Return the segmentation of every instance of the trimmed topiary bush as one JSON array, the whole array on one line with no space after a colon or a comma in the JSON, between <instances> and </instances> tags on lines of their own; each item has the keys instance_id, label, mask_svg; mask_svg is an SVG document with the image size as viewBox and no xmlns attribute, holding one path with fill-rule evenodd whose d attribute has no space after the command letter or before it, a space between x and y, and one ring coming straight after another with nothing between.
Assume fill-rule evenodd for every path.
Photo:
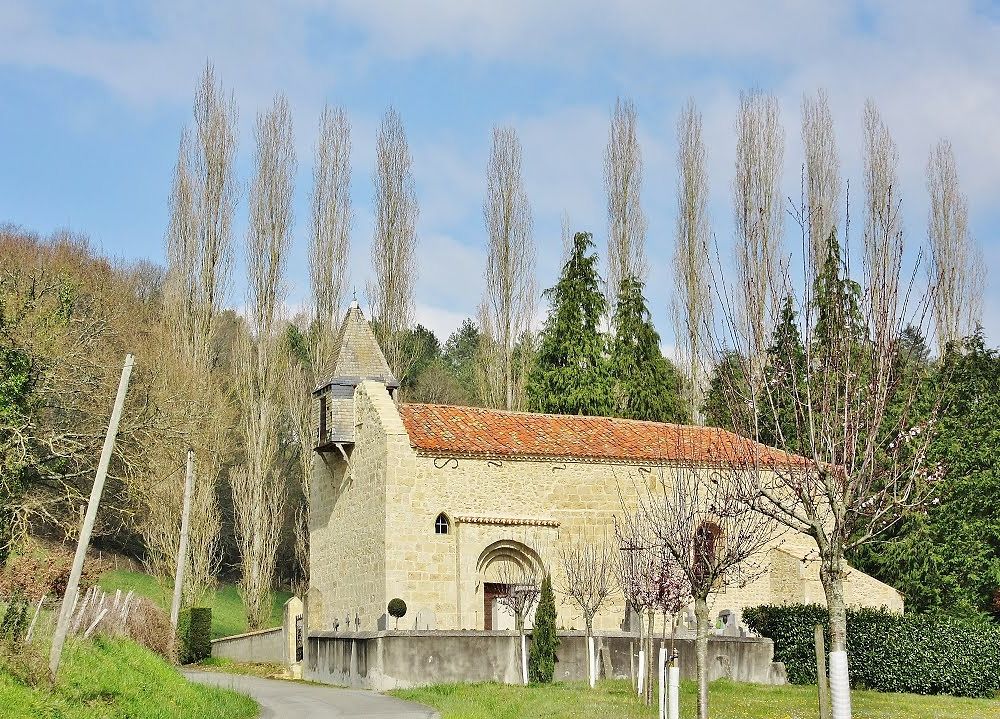
<instances>
[{"instance_id":1,"label":"trimmed topiary bush","mask_svg":"<svg viewBox=\"0 0 1000 719\"><path fill-rule=\"evenodd\" d=\"M897 615L884 609L862 608L848 611L848 652L852 686L886 692L906 692L922 694L947 694L972 697L989 697L1000 691L1000 627L991 622L959 619L938 615L912 614ZM816 683L816 668L813 627L817 624L828 625L828 614L825 606L800 604L783 606L764 605L743 611L743 619L752 630L774 641L775 659L785 664L789 681L796 684Z\"/></svg>"},{"instance_id":2,"label":"trimmed topiary bush","mask_svg":"<svg viewBox=\"0 0 1000 719\"><path fill-rule=\"evenodd\" d=\"M198 662L211 656L211 641L212 609L205 607L194 607L180 611L177 636L178 650L178 658L181 664L188 664Z\"/></svg>"},{"instance_id":3,"label":"trimmed topiary bush","mask_svg":"<svg viewBox=\"0 0 1000 719\"><path fill-rule=\"evenodd\" d=\"M554 675L556 656L559 640L556 630L556 609L552 587L551 578L547 573L542 582L538 607L536 611L529 655L529 678L532 683L550 683Z\"/></svg>"},{"instance_id":4,"label":"trimmed topiary bush","mask_svg":"<svg viewBox=\"0 0 1000 719\"><path fill-rule=\"evenodd\" d=\"M395 628L398 629L398 623L399 619L405 616L407 609L405 602L400 598L395 598L389 601L387 609L389 614L395 619Z\"/></svg>"}]
</instances>

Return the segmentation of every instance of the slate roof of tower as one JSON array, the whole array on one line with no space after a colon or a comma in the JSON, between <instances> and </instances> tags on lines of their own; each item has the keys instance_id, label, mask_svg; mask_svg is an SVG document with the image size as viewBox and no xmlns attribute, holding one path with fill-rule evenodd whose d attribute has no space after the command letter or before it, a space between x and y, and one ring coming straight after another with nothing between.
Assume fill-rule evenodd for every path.
<instances>
[{"instance_id":1,"label":"slate roof of tower","mask_svg":"<svg viewBox=\"0 0 1000 719\"><path fill-rule=\"evenodd\" d=\"M338 352L333 366L323 375L323 387L337 380L349 380L355 384L362 379L372 379L380 381L389 386L398 386L398 382L391 371L369 323L357 303L353 303L346 315L339 331L337 340Z\"/></svg>"},{"instance_id":2,"label":"slate roof of tower","mask_svg":"<svg viewBox=\"0 0 1000 719\"><path fill-rule=\"evenodd\" d=\"M402 404L400 410L412 447L422 453L454 456L571 459L598 461L637 462L729 466L755 460L770 466L804 464L806 459L755 442L728 431L716 428L590 416L539 414L433 404Z\"/></svg>"}]
</instances>

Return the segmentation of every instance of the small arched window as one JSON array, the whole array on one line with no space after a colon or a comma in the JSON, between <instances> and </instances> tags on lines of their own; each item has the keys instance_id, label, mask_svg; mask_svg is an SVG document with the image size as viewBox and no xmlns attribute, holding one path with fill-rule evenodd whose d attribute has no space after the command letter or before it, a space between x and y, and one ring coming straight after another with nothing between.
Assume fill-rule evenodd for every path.
<instances>
[{"instance_id":1,"label":"small arched window","mask_svg":"<svg viewBox=\"0 0 1000 719\"><path fill-rule=\"evenodd\" d=\"M441 535L448 534L450 529L450 524L448 518L444 513L440 513L437 517L434 525L435 533Z\"/></svg>"}]
</instances>

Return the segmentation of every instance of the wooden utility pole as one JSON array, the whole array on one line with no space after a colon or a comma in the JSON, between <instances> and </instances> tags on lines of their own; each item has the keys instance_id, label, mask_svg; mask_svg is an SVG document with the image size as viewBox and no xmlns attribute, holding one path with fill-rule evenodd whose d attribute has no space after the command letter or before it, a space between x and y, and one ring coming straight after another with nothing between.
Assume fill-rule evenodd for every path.
<instances>
[{"instance_id":1,"label":"wooden utility pole","mask_svg":"<svg viewBox=\"0 0 1000 719\"><path fill-rule=\"evenodd\" d=\"M187 451L187 463L179 545L177 557L173 598L170 617L173 638L176 642L176 633L178 625L184 575L188 552L189 528L190 513L194 482L194 452L190 447Z\"/></svg>"},{"instance_id":2,"label":"wooden utility pole","mask_svg":"<svg viewBox=\"0 0 1000 719\"><path fill-rule=\"evenodd\" d=\"M819 700L819 715L820 719L829 719L830 715L830 701L826 665L824 631L824 627L820 624L816 624L814 628L815 648L817 668L817 677Z\"/></svg>"},{"instance_id":3,"label":"wooden utility pole","mask_svg":"<svg viewBox=\"0 0 1000 719\"><path fill-rule=\"evenodd\" d=\"M134 362L134 357L130 352L126 357L118 389L86 513L84 518L70 575L67 585L52 643L49 666L51 679L55 680L68 630L81 575L104 485L118 431L119 424Z\"/></svg>"}]
</instances>

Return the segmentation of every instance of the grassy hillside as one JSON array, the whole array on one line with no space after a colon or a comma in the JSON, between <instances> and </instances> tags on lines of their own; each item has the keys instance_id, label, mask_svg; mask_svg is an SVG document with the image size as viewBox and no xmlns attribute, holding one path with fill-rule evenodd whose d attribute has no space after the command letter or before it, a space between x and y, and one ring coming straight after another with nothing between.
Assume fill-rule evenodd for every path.
<instances>
[{"instance_id":1,"label":"grassy hillside","mask_svg":"<svg viewBox=\"0 0 1000 719\"><path fill-rule=\"evenodd\" d=\"M98 639L94 641L71 641L67 643L57 683L51 688L45 678L46 658L40 655L29 657L22 655L13 660L0 652L0 716L13 719L199 719L206 717L225 719L249 719L258 715L259 707L252 699L231 691L190 683L176 670L155 654L130 641Z\"/></svg>"},{"instance_id":2,"label":"grassy hillside","mask_svg":"<svg viewBox=\"0 0 1000 719\"><path fill-rule=\"evenodd\" d=\"M490 684L447 685L392 691L393 695L435 707L444 719L518 719L522 717L545 717L549 719L603 719L610 716L619 719L648 719L657 715L655 706L647 709L635 697L629 681L600 681L596 689L590 690L580 683L525 686ZM710 685L710 710L714 719L804 719L818 716L816 686L768 686L718 681ZM1000 715L1000 700L993 700L853 691L854 719L994 719ZM696 684L685 680L681 687L681 719L693 719L696 715Z\"/></svg>"},{"instance_id":3,"label":"grassy hillside","mask_svg":"<svg viewBox=\"0 0 1000 719\"><path fill-rule=\"evenodd\" d=\"M247 628L245 609L236 586L221 584L205 604L212 608L212 638L229 636L246 632ZM99 584L102 589L112 592L119 589L136 593L147 597L169 612L173 588L161 584L155 577L137 572L119 569L106 572L99 578ZM277 591L272 593L272 617L271 626L281 625L283 604L293 595L287 592Z\"/></svg>"}]
</instances>

